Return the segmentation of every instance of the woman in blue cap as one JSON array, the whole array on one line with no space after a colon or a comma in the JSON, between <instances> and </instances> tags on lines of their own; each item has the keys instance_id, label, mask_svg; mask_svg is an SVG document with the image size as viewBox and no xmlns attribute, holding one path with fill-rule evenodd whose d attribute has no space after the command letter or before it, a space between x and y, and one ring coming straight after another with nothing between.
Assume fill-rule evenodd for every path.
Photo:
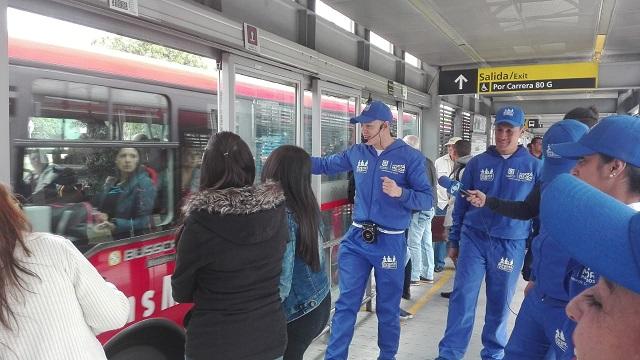
<instances>
[{"instance_id":1,"label":"woman in blue cap","mask_svg":"<svg viewBox=\"0 0 640 360\"><path fill-rule=\"evenodd\" d=\"M603 119L586 135L576 142L561 144L551 145L550 149L557 155L570 159L578 159L577 165L572 169L572 174L599 190L625 204L636 211L640 211L640 118L624 115L615 115ZM591 268L589 263L583 266L578 258L570 264L564 281L568 287L569 297L573 298L583 291L597 284L601 268ZM567 319L562 329L558 329L555 339L555 345L563 354L559 359L572 359L574 355L572 337L575 326L574 322ZM618 260L610 257L605 250L596 255L611 260L611 267ZM582 217L582 221L586 224L595 219ZM615 357L607 356L612 359L629 358L629 356ZM608 226L603 226L602 231L609 231ZM543 197L550 196L543 193Z\"/></svg>"},{"instance_id":2,"label":"woman in blue cap","mask_svg":"<svg viewBox=\"0 0 640 360\"><path fill-rule=\"evenodd\" d=\"M565 320L564 309L570 298L562 283L570 257L549 237L543 225L539 234L532 242L533 264L531 278L527 287L526 295L517 317L515 326L505 350L505 359L544 359L554 341L555 330L561 327ZM475 206L487 205L492 210L506 216L522 219L529 219L538 216L540 193L558 174L567 173L577 164L575 160L563 159L549 150L551 144L578 141L588 130L587 126L575 120L563 120L553 125L543 137L543 162L541 180L523 202L506 201L491 197L485 198L483 193L473 190L468 191L473 195L468 200Z\"/></svg>"},{"instance_id":3,"label":"woman in blue cap","mask_svg":"<svg viewBox=\"0 0 640 360\"><path fill-rule=\"evenodd\" d=\"M561 175L546 188L541 204L541 217L548 231L572 257L602 275L597 283L572 299L566 309L567 314L577 325L572 337L575 344L575 359L580 360L623 359L640 359L640 214L629 206L570 175ZM637 190L635 198L627 201L637 201Z\"/></svg>"}]
</instances>

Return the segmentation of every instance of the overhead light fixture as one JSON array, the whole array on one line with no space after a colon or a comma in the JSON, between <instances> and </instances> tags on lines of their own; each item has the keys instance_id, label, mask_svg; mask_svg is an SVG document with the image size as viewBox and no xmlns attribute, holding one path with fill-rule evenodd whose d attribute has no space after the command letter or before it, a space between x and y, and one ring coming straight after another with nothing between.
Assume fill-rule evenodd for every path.
<instances>
[{"instance_id":1,"label":"overhead light fixture","mask_svg":"<svg viewBox=\"0 0 640 360\"><path fill-rule=\"evenodd\" d=\"M595 40L594 48L593 61L598 62L601 60L601 57L604 50L606 39L606 34L597 34Z\"/></svg>"},{"instance_id":2,"label":"overhead light fixture","mask_svg":"<svg viewBox=\"0 0 640 360\"><path fill-rule=\"evenodd\" d=\"M611 24L616 6L616 0L600 0L600 7L598 13L597 25L595 33L593 60L595 62L600 62L604 49L607 35L609 32Z\"/></svg>"}]
</instances>

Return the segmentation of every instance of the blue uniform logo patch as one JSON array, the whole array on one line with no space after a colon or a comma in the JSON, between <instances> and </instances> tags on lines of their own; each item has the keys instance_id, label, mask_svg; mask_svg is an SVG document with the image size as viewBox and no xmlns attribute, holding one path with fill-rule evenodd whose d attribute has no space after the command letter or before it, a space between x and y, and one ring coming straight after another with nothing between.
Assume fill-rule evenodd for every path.
<instances>
[{"instance_id":1,"label":"blue uniform logo patch","mask_svg":"<svg viewBox=\"0 0 640 360\"><path fill-rule=\"evenodd\" d=\"M508 258L501 258L497 266L498 269L507 272L512 272L514 267L514 261L513 259L509 260Z\"/></svg>"},{"instance_id":2,"label":"blue uniform logo patch","mask_svg":"<svg viewBox=\"0 0 640 360\"><path fill-rule=\"evenodd\" d=\"M397 261L395 256L383 256L382 263L381 262L382 269L394 270L397 269Z\"/></svg>"},{"instance_id":3,"label":"blue uniform logo patch","mask_svg":"<svg viewBox=\"0 0 640 360\"><path fill-rule=\"evenodd\" d=\"M480 181L493 181L494 177L494 169L490 169L486 168L487 169L482 169L480 173Z\"/></svg>"},{"instance_id":4,"label":"blue uniform logo patch","mask_svg":"<svg viewBox=\"0 0 640 360\"><path fill-rule=\"evenodd\" d=\"M357 167L356 172L365 173L367 173L368 169L368 160L359 160L358 163Z\"/></svg>"}]
</instances>

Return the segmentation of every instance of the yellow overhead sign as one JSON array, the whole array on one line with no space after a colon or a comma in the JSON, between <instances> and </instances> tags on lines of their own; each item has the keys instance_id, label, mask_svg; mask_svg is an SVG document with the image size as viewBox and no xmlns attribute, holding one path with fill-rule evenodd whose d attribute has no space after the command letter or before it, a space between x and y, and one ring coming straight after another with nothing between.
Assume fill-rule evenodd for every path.
<instances>
[{"instance_id":1,"label":"yellow overhead sign","mask_svg":"<svg viewBox=\"0 0 640 360\"><path fill-rule=\"evenodd\" d=\"M598 63L587 62L589 63L575 63L517 66L486 68L478 68L477 93L484 94L526 91L535 91L597 88L598 72Z\"/></svg>"}]
</instances>

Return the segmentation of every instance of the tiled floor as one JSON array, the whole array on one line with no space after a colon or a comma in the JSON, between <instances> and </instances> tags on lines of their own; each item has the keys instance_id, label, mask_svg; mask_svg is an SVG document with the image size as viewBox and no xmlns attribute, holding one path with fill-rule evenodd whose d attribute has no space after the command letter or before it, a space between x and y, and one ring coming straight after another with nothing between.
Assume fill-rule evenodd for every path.
<instances>
[{"instance_id":1,"label":"tiled floor","mask_svg":"<svg viewBox=\"0 0 640 360\"><path fill-rule=\"evenodd\" d=\"M415 311L414 319L401 320L401 334L399 351L397 355L397 360L422 360L435 359L438 354L438 343L443 335L446 324L448 300L440 296L440 292L451 289L453 282L454 270L449 266L446 271L436 274L435 284L426 284L411 287L412 301L402 300L401 307L406 310ZM374 313L361 311L358 316L355 334L350 348L349 359L366 360L376 359L378 355L377 340L377 319ZM482 347L480 337L483 323L486 299L484 295L485 291L483 286L480 292L475 324L471 342L465 359L479 359ZM323 358L324 352L328 339L328 334L316 340L305 353L304 360L318 360ZM517 313L523 299L524 281L520 279L512 304L512 310ZM513 326L515 319L515 315L511 315L509 323L509 332Z\"/></svg>"}]
</instances>

